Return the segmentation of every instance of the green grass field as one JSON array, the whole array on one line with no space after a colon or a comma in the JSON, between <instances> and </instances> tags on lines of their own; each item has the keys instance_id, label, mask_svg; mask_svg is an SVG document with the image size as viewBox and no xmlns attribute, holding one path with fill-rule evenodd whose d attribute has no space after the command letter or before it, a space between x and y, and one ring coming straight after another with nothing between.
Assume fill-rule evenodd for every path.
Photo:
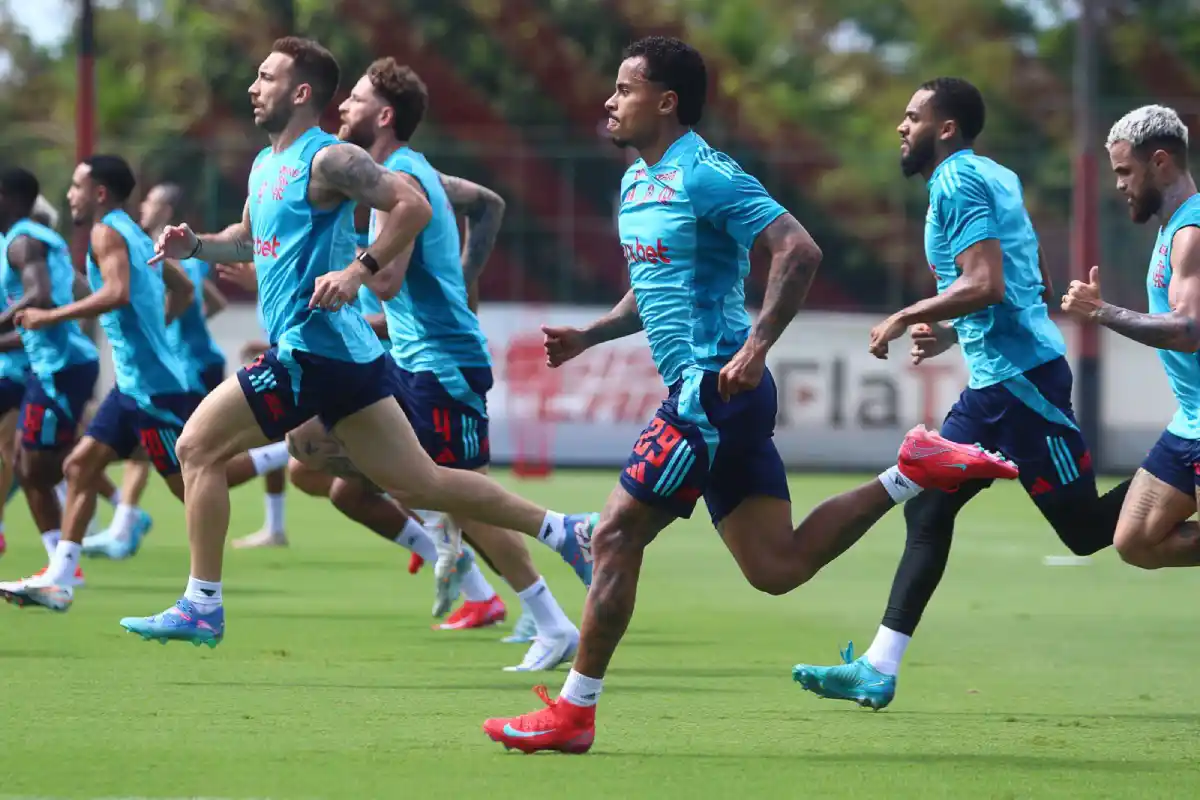
<instances>
[{"instance_id":1,"label":"green grass field","mask_svg":"<svg viewBox=\"0 0 1200 800\"><path fill-rule=\"evenodd\" d=\"M542 679L556 692L566 671L539 678L502 672L524 649L497 641L516 619L515 596L504 629L459 633L430 631L431 570L409 577L406 553L347 523L327 504L292 493L288 507L292 547L285 551L229 551L226 570L227 640L217 650L142 642L118 628L120 616L155 613L175 601L187 577L181 507L156 483L148 501L156 527L135 561L86 563L88 583L66 616L0 606L0 798L95 797L555 798L1082 798L1198 796L1200 769L1192 752L1200 720L1190 675L1199 658L1195 578L1184 571L1148 573L1125 567L1109 552L1084 567L1043 567L1042 556L1066 552L1017 488L994 488L965 513L950 568L901 673L897 701L879 714L811 697L789 680L795 661L831 662L848 637L865 649L878 623L902 541L902 518L896 513L813 583L783 599L760 595L746 585L702 513L662 535L649 554L632 628L609 673L594 751L585 757L507 753L481 734L483 718L532 710L538 702L528 689ZM616 473L575 473L518 485L524 494L566 511L600 507ZM9 553L0 563L0 578L19 577L45 560L20 497L9 507ZM577 620L584 590L557 557L541 548L536 555L567 613ZM858 481L857 477L795 476L792 486L799 509ZM258 484L235 493L233 533L253 531L263 518Z\"/></svg>"}]
</instances>

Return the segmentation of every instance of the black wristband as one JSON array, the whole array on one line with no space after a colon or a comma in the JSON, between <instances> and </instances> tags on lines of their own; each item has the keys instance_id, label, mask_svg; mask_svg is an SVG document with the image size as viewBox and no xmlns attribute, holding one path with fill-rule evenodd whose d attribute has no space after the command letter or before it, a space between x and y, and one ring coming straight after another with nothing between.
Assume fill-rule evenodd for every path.
<instances>
[{"instance_id":1,"label":"black wristband","mask_svg":"<svg viewBox=\"0 0 1200 800\"><path fill-rule=\"evenodd\" d=\"M191 253L188 254L185 258L189 259L193 258L201 251L203 244L203 240L197 237L197 244Z\"/></svg>"},{"instance_id":2,"label":"black wristband","mask_svg":"<svg viewBox=\"0 0 1200 800\"><path fill-rule=\"evenodd\" d=\"M365 251L358 255L356 260L363 264L373 275L378 273L380 270L380 266L374 257L369 253Z\"/></svg>"}]
</instances>

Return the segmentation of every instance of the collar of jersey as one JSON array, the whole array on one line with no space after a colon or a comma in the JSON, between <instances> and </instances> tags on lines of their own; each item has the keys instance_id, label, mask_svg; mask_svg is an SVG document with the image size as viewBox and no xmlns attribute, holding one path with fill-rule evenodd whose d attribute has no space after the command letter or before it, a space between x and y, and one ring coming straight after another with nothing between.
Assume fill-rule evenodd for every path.
<instances>
[{"instance_id":1,"label":"collar of jersey","mask_svg":"<svg viewBox=\"0 0 1200 800\"><path fill-rule=\"evenodd\" d=\"M944 168L953 161L962 156L975 154L972 148L966 148L957 151L949 156L937 167L927 183L927 186L932 186L933 182Z\"/></svg>"},{"instance_id":2,"label":"collar of jersey","mask_svg":"<svg viewBox=\"0 0 1200 800\"><path fill-rule=\"evenodd\" d=\"M690 144L697 135L694 130L689 130L671 144L663 154L663 156L653 165L646 165L646 169L651 170L655 169L660 165L667 161L676 153L677 149L682 149L686 144ZM644 165L645 163L644 159L638 158Z\"/></svg>"}]
</instances>

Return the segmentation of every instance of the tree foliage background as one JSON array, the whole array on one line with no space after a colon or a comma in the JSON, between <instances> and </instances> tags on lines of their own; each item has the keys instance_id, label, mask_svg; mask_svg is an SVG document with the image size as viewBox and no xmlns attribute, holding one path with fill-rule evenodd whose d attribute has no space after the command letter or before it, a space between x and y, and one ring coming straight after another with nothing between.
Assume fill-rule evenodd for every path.
<instances>
[{"instance_id":1,"label":"tree foliage background","mask_svg":"<svg viewBox=\"0 0 1200 800\"><path fill-rule=\"evenodd\" d=\"M813 232L827 253L817 300L828 307L885 307L931 291L920 248L925 187L899 177L896 123L915 86L935 74L958 74L978 84L988 101L988 122L979 148L1018 171L1057 280L1065 280L1072 176L1071 91L1075 4L1058 0L458 0L120 0L101 4L97 17L98 149L120 151L139 167L143 185L168 177L188 189L190 220L209 228L239 215L249 162L265 139L250 123L245 90L273 37L291 32L317 37L340 57L345 87L376 56L395 54L421 71L431 90L431 117L416 141L445 170L490 183L509 199L510 215L484 297L610 301L620 294L625 277L612 227L613 195L627 160L597 133L623 45L648 32L681 34L703 51L711 67L712 103L701 131L757 175ZM1109 0L1100 38L1101 127L1143 101L1173 104L1195 126L1200 114L1200 4L1195 0ZM0 81L0 162L33 165L51 198L62 198L73 164L77 72L74 40L52 49L35 44L7 13L0 13L0 47L8 56ZM1126 222L1102 163L1104 256L1120 292L1137 297L1151 233Z\"/></svg>"}]
</instances>

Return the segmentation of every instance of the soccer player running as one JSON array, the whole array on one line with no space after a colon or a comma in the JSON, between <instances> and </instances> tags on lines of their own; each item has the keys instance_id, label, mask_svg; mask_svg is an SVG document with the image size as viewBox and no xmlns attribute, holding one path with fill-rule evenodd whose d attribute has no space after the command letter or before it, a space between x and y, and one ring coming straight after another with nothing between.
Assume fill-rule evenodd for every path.
<instances>
[{"instance_id":1,"label":"soccer player running","mask_svg":"<svg viewBox=\"0 0 1200 800\"><path fill-rule=\"evenodd\" d=\"M319 118L337 90L340 68L330 52L312 40L289 37L276 41L249 90L255 122L269 134L271 144L260 153L253 165L242 223L215 235L199 237L185 225L168 227L159 241L160 258L200 257L213 263L253 260L272 349L204 399L177 444L187 489L186 509L192 560L188 588L173 608L149 618L125 618L120 624L147 639L184 640L216 646L224 634L221 576L223 548L229 520L229 494L224 465L239 451L275 440L315 416L331 430L367 479L408 507L434 508L548 540L570 561L584 560L579 541L590 535L595 515L564 517L510 494L488 477L469 471L440 468L427 456L395 397L400 390L396 366L352 302L364 282L383 283L396 258L407 258L418 235L430 223L432 212L424 194L405 178L377 164L367 152L320 130ZM380 212L373 245L355 258L353 208L356 202Z\"/></svg>"},{"instance_id":2,"label":"soccer player running","mask_svg":"<svg viewBox=\"0 0 1200 800\"><path fill-rule=\"evenodd\" d=\"M428 199L433 215L408 252L394 262L386 284L378 286L391 344L390 354L399 368L399 390L396 396L427 457L453 469L486 473L489 459L486 395L492 384L491 362L477 316L468 309L466 286L481 273L498 234L501 216L468 227L466 247L461 253L455 207L478 202L487 190L471 182L439 174L408 142L422 120L428 101L426 88L414 72L387 57L372 64L340 108L342 124L338 137L361 147ZM450 629L481 627L504 619L504 603L477 568L472 551L459 545L458 527L487 554L538 621L538 633L518 671L551 669L573 656L579 636L534 566L520 534L431 511L416 511L426 525L444 528L439 538L451 544L446 562L436 552L437 617L446 612L462 588L467 601L443 627ZM338 476L330 492L340 508L351 508L350 517L364 522L391 519L386 529L398 534L409 522L404 513L352 468L335 441L313 420L288 436L294 456L305 461L312 453ZM379 224L372 214L368 246L379 238Z\"/></svg>"},{"instance_id":3,"label":"soccer player running","mask_svg":"<svg viewBox=\"0 0 1200 800\"><path fill-rule=\"evenodd\" d=\"M1150 313L1138 313L1103 301L1098 267L1092 267L1088 282L1073 281L1062 301L1062 309L1086 321L1098 323L1132 340L1156 349L1179 407L1167 427L1136 473L1117 525L1114 544L1123 561L1145 569L1200 566L1200 525L1188 519L1196 513L1200 481L1200 361L1196 355L1200 350L1200 195L1188 165L1188 129L1173 109L1152 105L1131 111L1112 126L1106 142L1118 190L1127 200L1131 220L1140 225L1153 219L1160 225L1149 263L1146 283Z\"/></svg>"},{"instance_id":4,"label":"soccer player running","mask_svg":"<svg viewBox=\"0 0 1200 800\"><path fill-rule=\"evenodd\" d=\"M1071 403L1073 382L1062 334L1050 318L1044 298L1052 292L1036 235L1024 203L1020 180L1013 172L970 149L985 125L985 104L977 88L960 78L939 78L922 85L909 101L898 129L901 140L901 169L906 178L920 174L928 183L929 203L925 229L926 256L936 279L938 294L897 312L872 330L870 348L877 357L887 358L889 344L913 325L912 359L918 363L959 344L969 371L968 385L944 421L940 434L954 442L976 442L1001 452L1018 466L1021 482L1035 505L1071 552L1086 556L1111 545L1128 482L1099 497L1090 455L1077 425ZM799 664L792 670L795 681L821 697L847 700L879 710L894 699L898 671L906 649L948 563L956 516L991 481L970 481L953 494L927 493L905 506L907 538L880 628L866 653L855 660L852 644L842 653L844 664L830 667Z\"/></svg>"},{"instance_id":5,"label":"soccer player running","mask_svg":"<svg viewBox=\"0 0 1200 800\"><path fill-rule=\"evenodd\" d=\"M196 259L179 263L194 287L193 299L174 320L168 322L168 341L190 375L198 376L201 387L206 393L224 378L225 358L211 338L205 320L225 307L227 301L211 281L207 280L208 265ZM152 525L150 515L137 506L149 480L149 461L140 452L137 457L125 463L122 486L122 502L117 506L111 525L99 533L85 537L83 544L83 555L120 555L129 539L145 537ZM140 225L152 239L156 239L166 225L173 219L182 197L182 190L176 184L164 183L152 187L143 199L140 208Z\"/></svg>"},{"instance_id":6,"label":"soccer player running","mask_svg":"<svg viewBox=\"0 0 1200 800\"><path fill-rule=\"evenodd\" d=\"M579 652L559 697L552 701L542 686L536 690L548 707L516 718L487 720L483 729L493 740L524 751L587 752L594 739L595 707L608 665L631 619L644 550L676 518L689 516L702 493L720 537L753 587L780 595L803 584L855 542L891 508L929 488L951 489L972 477L1016 478L1014 467L973 446L956 445L920 427L908 433L897 464L863 486L823 502L794 528L785 470L772 438L777 406L775 383L765 365L767 354L801 306L822 254L805 229L729 157L712 148L692 129L701 119L708 83L703 58L676 38L649 37L629 46L607 106L614 143L635 148L640 156L625 174L618 222L633 288L611 313L583 330L545 327L547 358L554 367L594 345L645 329L653 358L670 393L638 442L590 540L595 572L585 607ZM761 313L753 326L744 306L744 282L752 258L770 262L769 276Z\"/></svg>"},{"instance_id":7,"label":"soccer player running","mask_svg":"<svg viewBox=\"0 0 1200 800\"><path fill-rule=\"evenodd\" d=\"M122 207L134 189L135 180L129 165L117 155L96 155L82 161L75 170L67 197L75 224L90 226L86 273L93 292L82 300L47 308L28 306L16 312L15 323L26 331L44 331L78 319L98 317L112 348L117 384L101 404L87 430L65 461L68 489L62 536L46 571L41 575L0 585L0 593L18 605L41 605L61 612L69 608L73 599L72 577L78 565L82 541L95 507L97 490L110 463L130 457L141 444L177 496L182 497L183 487L173 445L186 419L199 400L199 394L191 390L181 364L168 343L166 333L167 293L180 298L170 304L178 310L190 300L192 289L187 277L173 264L165 264L161 271L148 263L154 254L153 243ZM141 539L135 537L125 543L126 556L135 552Z\"/></svg>"},{"instance_id":8,"label":"soccer player running","mask_svg":"<svg viewBox=\"0 0 1200 800\"><path fill-rule=\"evenodd\" d=\"M3 362L24 365L31 372L22 384L23 393L15 402L21 406L18 469L32 517L50 557L56 548L62 526L62 512L55 488L63 478L62 463L75 441L83 409L92 396L99 371L98 350L73 321L50 328L36 331L17 329L2 336ZM75 273L67 243L57 232L31 219L40 192L37 178L28 170L13 168L0 175L0 229L4 236L0 251L0 284L9 307L0 316L0 328L12 329L14 316L24 308L49 308L73 302ZM18 416L15 406L0 422L0 447L8 468L17 449L14 431ZM7 376L0 384L0 397L5 397L18 383ZM7 468L0 480L0 489L7 491L12 475ZM82 582L82 571L77 571L68 579Z\"/></svg>"}]
</instances>

